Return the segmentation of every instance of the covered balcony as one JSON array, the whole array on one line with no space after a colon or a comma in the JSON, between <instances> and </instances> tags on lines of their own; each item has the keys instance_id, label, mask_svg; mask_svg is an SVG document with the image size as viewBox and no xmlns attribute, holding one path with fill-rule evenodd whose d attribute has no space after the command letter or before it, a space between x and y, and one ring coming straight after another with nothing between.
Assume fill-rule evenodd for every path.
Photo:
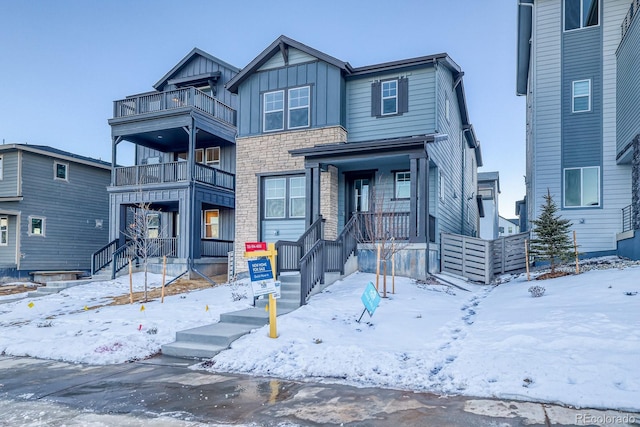
<instances>
[{"instance_id":1,"label":"covered balcony","mask_svg":"<svg viewBox=\"0 0 640 427\"><path fill-rule=\"evenodd\" d=\"M123 186L139 186L143 185L185 182L189 182L188 171L188 163L184 161L130 166L126 167L116 167L114 173L114 186L118 187ZM205 165L196 163L194 166L194 180L199 183L208 184L217 188L233 191L235 191L235 175L229 172Z\"/></svg>"}]
</instances>

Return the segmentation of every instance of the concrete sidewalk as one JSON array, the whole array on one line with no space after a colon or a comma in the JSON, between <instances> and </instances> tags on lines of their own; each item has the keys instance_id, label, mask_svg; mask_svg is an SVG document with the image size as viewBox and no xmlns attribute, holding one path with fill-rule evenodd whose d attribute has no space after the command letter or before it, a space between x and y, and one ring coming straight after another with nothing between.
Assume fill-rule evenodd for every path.
<instances>
[{"instance_id":1,"label":"concrete sidewalk","mask_svg":"<svg viewBox=\"0 0 640 427\"><path fill-rule=\"evenodd\" d=\"M47 402L62 405L73 410L107 414L129 414L150 420L148 425L153 425L153 418L167 414L190 422L259 426L469 426L636 425L640 422L640 414L584 409L573 409L538 403L507 401L457 396L442 397L431 394L306 382L285 381L276 379L212 373L190 368L197 362L163 356L135 363L101 366L79 365L47 360L0 356L0 398L17 401Z\"/></svg>"}]
</instances>

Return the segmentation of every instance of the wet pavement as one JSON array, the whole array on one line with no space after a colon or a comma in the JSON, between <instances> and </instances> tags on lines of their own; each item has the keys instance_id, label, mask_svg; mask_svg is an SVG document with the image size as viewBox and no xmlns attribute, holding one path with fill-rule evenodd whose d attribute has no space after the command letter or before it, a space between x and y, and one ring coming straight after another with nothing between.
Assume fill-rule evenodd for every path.
<instances>
[{"instance_id":1,"label":"wet pavement","mask_svg":"<svg viewBox=\"0 0 640 427\"><path fill-rule=\"evenodd\" d=\"M640 415L610 411L575 409L538 403L494 400L459 396L443 397L431 394L374 388L361 388L332 384L289 381L267 378L213 373L190 368L198 362L161 356L133 363L102 366L92 366L29 358L0 356L0 426L141 426L148 425L179 426L222 425L294 427L299 426L471 426L640 425Z\"/></svg>"}]
</instances>

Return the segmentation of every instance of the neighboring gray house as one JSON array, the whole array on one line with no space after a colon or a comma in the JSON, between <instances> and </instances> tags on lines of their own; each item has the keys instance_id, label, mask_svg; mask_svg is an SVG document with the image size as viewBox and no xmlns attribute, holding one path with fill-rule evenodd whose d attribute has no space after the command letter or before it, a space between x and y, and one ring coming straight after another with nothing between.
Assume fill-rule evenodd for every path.
<instances>
[{"instance_id":1,"label":"neighboring gray house","mask_svg":"<svg viewBox=\"0 0 640 427\"><path fill-rule=\"evenodd\" d=\"M559 214L572 222L581 253L590 256L617 254L639 257L640 237L633 237L640 225L638 200L640 168L638 137L640 130L640 63L638 54L640 46L639 0L518 0L518 28L517 93L527 97L526 186L526 215L519 216L530 221L539 217L544 198L548 190L560 209Z\"/></svg>"},{"instance_id":2,"label":"neighboring gray house","mask_svg":"<svg viewBox=\"0 0 640 427\"><path fill-rule=\"evenodd\" d=\"M234 236L235 176L236 97L223 87L239 70L199 49L194 49L153 86L154 91L130 96L114 102L113 118L109 119L112 133L112 178L108 188L110 208L110 244L94 257L95 270L108 266L117 269L124 267L131 243L127 232L133 220L133 211L142 204L149 203L152 211L149 215L149 239L154 239L155 244L152 256L156 267L163 256L168 256L168 272L173 275L195 271L207 275L226 272L228 252L232 250ZM135 161L133 166L117 166L118 148L124 141L134 145Z\"/></svg>"},{"instance_id":3,"label":"neighboring gray house","mask_svg":"<svg viewBox=\"0 0 640 427\"><path fill-rule=\"evenodd\" d=\"M482 198L483 214L480 219L480 230L479 237L486 240L493 240L498 238L500 234L499 205L500 184L498 172L480 172L478 175L478 195Z\"/></svg>"},{"instance_id":4,"label":"neighboring gray house","mask_svg":"<svg viewBox=\"0 0 640 427\"><path fill-rule=\"evenodd\" d=\"M378 216L377 235L390 236L407 244L399 258L396 273L421 279L439 268L440 232L476 235L478 231L477 167L482 165L479 145L469 118L460 68L446 53L360 67L356 67L282 35L254 59L227 84L228 90L239 95L239 114L237 146L237 191L244 196L236 200L236 254L243 254L246 241L274 241L279 249L279 270L305 270L301 281L314 280L322 269L340 272L352 248L355 223ZM358 253L359 270L371 271L376 263L364 253ZM247 271L240 257L236 257L239 271Z\"/></svg>"},{"instance_id":5,"label":"neighboring gray house","mask_svg":"<svg viewBox=\"0 0 640 427\"><path fill-rule=\"evenodd\" d=\"M46 146L19 144L0 145L0 276L25 277L32 271L73 270L89 271L92 253L108 242L109 225L108 220L109 209L106 188L109 183L111 164L103 161L81 156Z\"/></svg>"}]
</instances>

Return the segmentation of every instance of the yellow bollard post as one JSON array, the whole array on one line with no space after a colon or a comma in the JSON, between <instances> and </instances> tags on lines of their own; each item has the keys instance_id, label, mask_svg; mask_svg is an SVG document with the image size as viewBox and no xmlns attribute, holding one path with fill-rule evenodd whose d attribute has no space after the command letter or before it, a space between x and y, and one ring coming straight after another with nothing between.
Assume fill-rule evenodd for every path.
<instances>
[{"instance_id":1,"label":"yellow bollard post","mask_svg":"<svg viewBox=\"0 0 640 427\"><path fill-rule=\"evenodd\" d=\"M268 305L269 309L269 338L278 338L277 331L276 318L277 314L276 305L276 300L272 292L269 296L269 301Z\"/></svg>"}]
</instances>

